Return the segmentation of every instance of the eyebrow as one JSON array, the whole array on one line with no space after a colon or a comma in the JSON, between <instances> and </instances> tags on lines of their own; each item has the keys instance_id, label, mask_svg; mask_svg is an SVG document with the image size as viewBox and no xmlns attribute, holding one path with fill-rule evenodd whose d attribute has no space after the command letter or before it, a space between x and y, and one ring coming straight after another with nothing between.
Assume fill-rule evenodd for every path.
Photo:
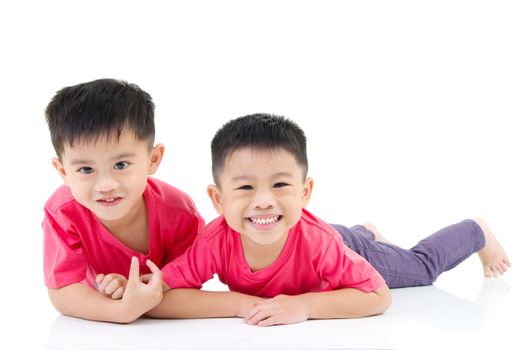
<instances>
[{"instance_id":1,"label":"eyebrow","mask_svg":"<svg viewBox=\"0 0 528 350\"><path fill-rule=\"evenodd\" d=\"M274 178L283 177L287 177L291 178L295 176L292 173L284 171L280 172L277 172L270 177ZM252 179L254 177L247 175L240 175L232 178L230 179L233 181L247 181Z\"/></svg>"},{"instance_id":2,"label":"eyebrow","mask_svg":"<svg viewBox=\"0 0 528 350\"><path fill-rule=\"evenodd\" d=\"M120 154L119 154L116 156L111 158L112 161L114 161L125 158L130 158L136 156L136 153L132 152L125 152ZM95 163L91 160L77 159L75 159L70 162L70 165L75 165L90 164Z\"/></svg>"}]
</instances>

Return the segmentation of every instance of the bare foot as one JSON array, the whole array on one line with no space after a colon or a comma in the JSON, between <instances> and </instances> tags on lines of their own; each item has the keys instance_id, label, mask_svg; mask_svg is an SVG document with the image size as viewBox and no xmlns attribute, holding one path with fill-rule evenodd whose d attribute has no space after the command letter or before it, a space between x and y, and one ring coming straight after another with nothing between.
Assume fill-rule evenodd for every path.
<instances>
[{"instance_id":1,"label":"bare foot","mask_svg":"<svg viewBox=\"0 0 528 350\"><path fill-rule=\"evenodd\" d=\"M479 218L472 219L480 226L484 234L485 240L485 245L478 253L483 266L485 277L498 277L506 272L511 265L511 264L504 250L496 238L483 220Z\"/></svg>"},{"instance_id":2,"label":"bare foot","mask_svg":"<svg viewBox=\"0 0 528 350\"><path fill-rule=\"evenodd\" d=\"M394 243L393 243L388 240L383 236L381 234L378 230L373 224L367 223L363 225L365 227L373 233L375 237L375 241L377 241L387 243L394 245Z\"/></svg>"}]
</instances>

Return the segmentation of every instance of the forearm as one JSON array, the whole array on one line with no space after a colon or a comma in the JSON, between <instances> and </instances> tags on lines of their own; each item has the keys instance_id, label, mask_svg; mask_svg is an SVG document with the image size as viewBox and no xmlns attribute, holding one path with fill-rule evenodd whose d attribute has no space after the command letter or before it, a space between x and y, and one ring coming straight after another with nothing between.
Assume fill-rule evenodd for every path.
<instances>
[{"instance_id":1,"label":"forearm","mask_svg":"<svg viewBox=\"0 0 528 350\"><path fill-rule=\"evenodd\" d=\"M185 288L187 289L173 289L165 292L161 303L153 309L147 312L147 316L157 318L202 318L225 317L243 317L245 310L249 310L253 305L262 298L257 297L235 292L216 292Z\"/></svg>"},{"instance_id":2,"label":"forearm","mask_svg":"<svg viewBox=\"0 0 528 350\"><path fill-rule=\"evenodd\" d=\"M128 323L133 321L141 316L142 312L125 307L121 300L114 300L81 283L76 283L61 288L48 290L51 302L54 306L61 314L90 320L120 323Z\"/></svg>"},{"instance_id":3,"label":"forearm","mask_svg":"<svg viewBox=\"0 0 528 350\"><path fill-rule=\"evenodd\" d=\"M391 301L391 296L390 291L386 285L370 293L365 293L359 290L350 288L325 292L309 293L303 294L298 296L307 307L308 314L308 318L313 319L346 318L353 318L364 317L383 313L390 305Z\"/></svg>"}]
</instances>

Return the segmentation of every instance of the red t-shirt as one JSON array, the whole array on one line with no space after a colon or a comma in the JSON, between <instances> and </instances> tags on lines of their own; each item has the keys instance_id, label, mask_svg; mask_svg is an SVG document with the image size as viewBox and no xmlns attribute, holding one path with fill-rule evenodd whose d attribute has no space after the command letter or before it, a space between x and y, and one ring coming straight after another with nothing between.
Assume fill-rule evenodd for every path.
<instances>
[{"instance_id":1,"label":"red t-shirt","mask_svg":"<svg viewBox=\"0 0 528 350\"><path fill-rule=\"evenodd\" d=\"M197 233L203 226L204 222L190 197L183 192L157 179L149 178L143 197L147 206L149 235L149 251L146 255L130 249L110 233L91 211L77 202L73 197L69 188L63 185L50 197L45 206L45 215L42 225L44 233L44 263L45 285L50 288L59 288L73 283L84 282L93 287L96 274L118 273L128 277L132 255L138 257L142 274L151 272L145 263L148 258L161 267L183 253L193 242Z\"/></svg>"},{"instance_id":2,"label":"red t-shirt","mask_svg":"<svg viewBox=\"0 0 528 350\"><path fill-rule=\"evenodd\" d=\"M166 265L162 270L164 281L172 288L199 288L216 273L221 281L227 285L231 291L263 297L273 297L280 294L295 295L309 292L324 291L346 288L355 288L365 292L371 292L382 286L385 282L381 275L363 258L343 244L341 236L331 227L304 209L300 221L290 230L284 246L278 258L268 267L252 272L245 259L239 233L229 227L223 215L210 223L199 233L194 243L185 253Z\"/></svg>"}]
</instances>

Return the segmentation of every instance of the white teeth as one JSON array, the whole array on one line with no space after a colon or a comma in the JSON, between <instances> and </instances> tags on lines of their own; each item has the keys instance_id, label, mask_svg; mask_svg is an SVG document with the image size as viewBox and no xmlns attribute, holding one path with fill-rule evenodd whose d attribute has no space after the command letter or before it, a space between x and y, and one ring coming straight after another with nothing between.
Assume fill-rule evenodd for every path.
<instances>
[{"instance_id":1,"label":"white teeth","mask_svg":"<svg viewBox=\"0 0 528 350\"><path fill-rule=\"evenodd\" d=\"M103 201L107 202L111 202L115 200L115 198L105 198L101 200L103 200Z\"/></svg>"},{"instance_id":2,"label":"white teeth","mask_svg":"<svg viewBox=\"0 0 528 350\"><path fill-rule=\"evenodd\" d=\"M277 222L279 218L279 216L273 216L275 217L263 218L255 218L251 217L250 220L252 223L260 225L268 225Z\"/></svg>"}]
</instances>

